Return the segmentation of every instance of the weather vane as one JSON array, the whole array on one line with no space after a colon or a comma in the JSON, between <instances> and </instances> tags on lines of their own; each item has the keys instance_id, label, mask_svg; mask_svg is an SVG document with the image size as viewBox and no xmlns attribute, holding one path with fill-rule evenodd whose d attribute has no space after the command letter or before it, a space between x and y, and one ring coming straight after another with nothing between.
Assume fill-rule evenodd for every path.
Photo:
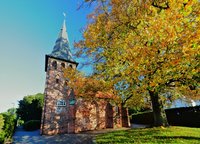
<instances>
[{"instance_id":1,"label":"weather vane","mask_svg":"<svg viewBox=\"0 0 200 144\"><path fill-rule=\"evenodd\" d=\"M66 20L66 14L67 13L63 12L63 15Z\"/></svg>"}]
</instances>

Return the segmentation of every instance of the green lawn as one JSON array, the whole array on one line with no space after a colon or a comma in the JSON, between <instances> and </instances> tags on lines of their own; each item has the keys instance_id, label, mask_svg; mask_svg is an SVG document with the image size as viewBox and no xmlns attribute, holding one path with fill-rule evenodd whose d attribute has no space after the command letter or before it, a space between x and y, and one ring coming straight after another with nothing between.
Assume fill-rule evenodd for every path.
<instances>
[{"instance_id":1,"label":"green lawn","mask_svg":"<svg viewBox=\"0 0 200 144\"><path fill-rule=\"evenodd\" d=\"M127 144L135 143L138 144L161 144L165 143L180 144L200 144L200 128L177 127L176 127L171 127L167 128L153 128L139 129L135 129L118 131L107 133L100 135L97 136L96 139L97 144L105 143L114 144L120 143Z\"/></svg>"}]
</instances>

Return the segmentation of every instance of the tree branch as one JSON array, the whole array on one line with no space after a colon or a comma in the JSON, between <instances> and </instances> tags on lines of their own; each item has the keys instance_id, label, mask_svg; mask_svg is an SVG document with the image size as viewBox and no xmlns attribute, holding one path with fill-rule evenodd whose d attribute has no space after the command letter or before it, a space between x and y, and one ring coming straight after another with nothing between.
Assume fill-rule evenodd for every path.
<instances>
[{"instance_id":1,"label":"tree branch","mask_svg":"<svg viewBox=\"0 0 200 144\"><path fill-rule=\"evenodd\" d=\"M157 8L162 9L169 9L169 3L168 2L164 3L167 5L163 6L159 5L156 3L156 0L154 0L151 5Z\"/></svg>"}]
</instances>

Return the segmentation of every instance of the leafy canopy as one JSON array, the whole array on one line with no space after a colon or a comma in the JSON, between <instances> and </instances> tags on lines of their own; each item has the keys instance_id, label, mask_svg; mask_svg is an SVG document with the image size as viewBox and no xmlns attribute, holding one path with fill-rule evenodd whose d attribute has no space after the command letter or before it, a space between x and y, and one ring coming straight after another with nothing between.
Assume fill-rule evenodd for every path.
<instances>
[{"instance_id":1,"label":"leafy canopy","mask_svg":"<svg viewBox=\"0 0 200 144\"><path fill-rule=\"evenodd\" d=\"M25 96L22 101L21 99L19 102L19 108L17 109L17 113L18 117L20 117L22 121L23 119L25 123L26 122L30 120L41 120L42 110L42 109L44 102L44 95L40 93L38 93L38 94L26 96Z\"/></svg>"},{"instance_id":2,"label":"leafy canopy","mask_svg":"<svg viewBox=\"0 0 200 144\"><path fill-rule=\"evenodd\" d=\"M83 74L76 70L74 69L68 68L64 70L64 77L68 80L64 83L69 87L67 88L73 88L73 92L74 91L76 96L79 97L90 100L94 100L100 98L107 98L114 101L114 102L118 102L120 101L119 97L116 97L116 93L113 89L112 85L109 84L111 83L107 83L103 80L96 79L96 77L94 76L84 76Z\"/></svg>"},{"instance_id":3,"label":"leafy canopy","mask_svg":"<svg viewBox=\"0 0 200 144\"><path fill-rule=\"evenodd\" d=\"M200 38L200 2L196 0L117 0L96 0L99 4L91 15L88 16L89 20L89 23L83 34L84 39L75 44L78 49L77 56L83 56L87 55L95 65L95 72L99 77L111 82L113 85L120 84L123 88L118 89L122 96L129 99L134 95L135 99L145 96L147 92L155 92L161 94L170 91L183 94L188 97L193 98L198 98L200 95L199 91L200 83L199 85L200 79L199 75L200 69ZM90 3L95 2L95 0L89 0Z\"/></svg>"}]
</instances>

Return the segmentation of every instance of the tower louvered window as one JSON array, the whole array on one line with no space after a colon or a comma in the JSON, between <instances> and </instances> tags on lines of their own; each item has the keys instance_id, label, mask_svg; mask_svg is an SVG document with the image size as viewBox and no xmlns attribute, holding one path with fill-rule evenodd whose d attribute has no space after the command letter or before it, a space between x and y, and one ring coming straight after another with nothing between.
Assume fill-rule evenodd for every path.
<instances>
[{"instance_id":1,"label":"tower louvered window","mask_svg":"<svg viewBox=\"0 0 200 144\"><path fill-rule=\"evenodd\" d=\"M57 67L57 63L58 62L54 61L52 63L53 70L54 68L56 71Z\"/></svg>"},{"instance_id":2,"label":"tower louvered window","mask_svg":"<svg viewBox=\"0 0 200 144\"><path fill-rule=\"evenodd\" d=\"M65 64L63 63L61 63L61 67L64 68L65 68Z\"/></svg>"}]
</instances>

